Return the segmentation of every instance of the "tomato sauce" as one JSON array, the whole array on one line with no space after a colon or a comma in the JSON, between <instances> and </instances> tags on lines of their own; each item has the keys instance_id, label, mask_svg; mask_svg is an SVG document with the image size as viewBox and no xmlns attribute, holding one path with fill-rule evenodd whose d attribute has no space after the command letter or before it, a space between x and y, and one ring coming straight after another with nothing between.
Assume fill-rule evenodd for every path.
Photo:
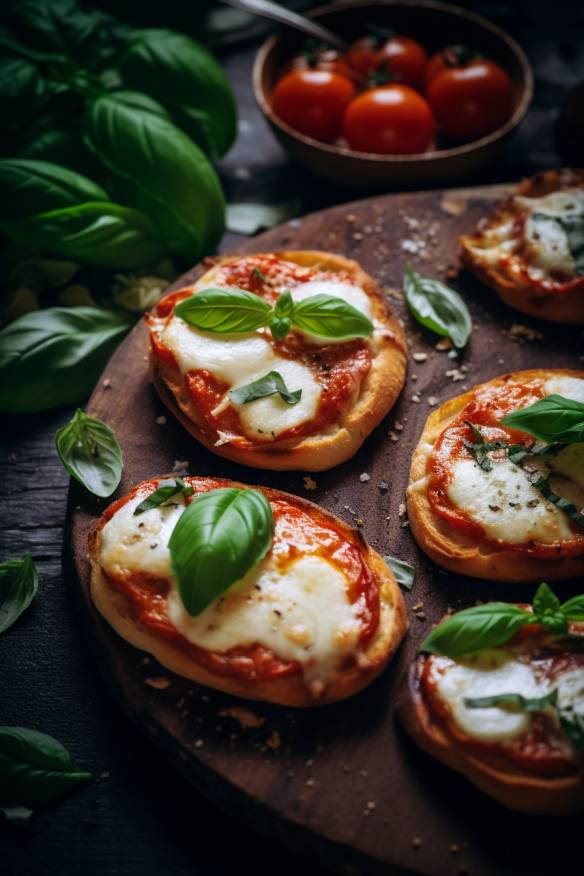
<instances>
[{"instance_id":1,"label":"tomato sauce","mask_svg":"<svg viewBox=\"0 0 584 876\"><path fill-rule=\"evenodd\" d=\"M302 553L323 557L345 575L349 583L348 598L352 604L357 604L361 626L359 641L363 647L368 643L377 629L380 615L379 582L368 566L358 535L348 537L334 522L304 510L301 504L279 498L276 492L264 487L263 491L270 502L275 523L274 540L270 551L282 571ZM129 601L137 621L148 631L180 649L190 659L212 673L252 681L266 680L302 673L302 665L297 661L283 659L258 643L241 645L224 652L215 652L197 646L184 637L168 619L167 602L170 586L167 579L141 573L123 571L115 575L103 573L112 587L124 594ZM101 529L122 506L139 492L145 496L157 488L158 478L139 485L128 495L114 502L105 512L98 525ZM184 481L193 487L196 494L230 484L225 480L185 477Z\"/></svg>"},{"instance_id":2,"label":"tomato sauce","mask_svg":"<svg viewBox=\"0 0 584 876\"><path fill-rule=\"evenodd\" d=\"M574 526L574 538L554 544L546 544L534 541L524 544L507 543L488 539L482 526L471 518L464 510L452 502L448 493L448 487L452 477L455 462L462 458L472 458L471 452L465 445L475 443L476 439L467 423L471 423L479 427L485 441L502 441L506 443L531 445L533 438L525 433L501 425L500 421L506 414L534 403L544 396L543 382L534 382L526 385L510 384L488 388L477 393L468 403L461 412L441 433L428 460L427 469L428 478L427 497L434 513L446 520L466 536L495 546L543 557L556 556L575 556L584 552L584 536L578 534Z\"/></svg>"},{"instance_id":3,"label":"tomato sauce","mask_svg":"<svg viewBox=\"0 0 584 876\"><path fill-rule=\"evenodd\" d=\"M266 444L274 446L319 432L334 424L358 394L360 386L371 368L371 352L367 341L359 339L328 346L315 345L293 333L278 342L267 331L264 336L279 357L293 360L308 366L321 386L321 396L316 416L311 420L276 435L269 433L251 438L245 435L236 409L229 405L219 412L214 411L230 387L207 371L190 371L185 377L190 397L197 415L197 424L208 437L216 441L222 432L230 435L230 445L251 451L263 449ZM308 281L333 279L350 283L351 277L342 271L335 273L311 269L281 260L274 256L253 256L225 265L219 265L213 283L222 286L235 286L260 296L273 305L279 296L282 287L293 287ZM160 328L154 319L150 318L152 352L165 366L179 370L173 352L160 340ZM190 289L172 293L157 304L155 311L156 319L167 321L172 315L175 304L190 295Z\"/></svg>"}]
</instances>

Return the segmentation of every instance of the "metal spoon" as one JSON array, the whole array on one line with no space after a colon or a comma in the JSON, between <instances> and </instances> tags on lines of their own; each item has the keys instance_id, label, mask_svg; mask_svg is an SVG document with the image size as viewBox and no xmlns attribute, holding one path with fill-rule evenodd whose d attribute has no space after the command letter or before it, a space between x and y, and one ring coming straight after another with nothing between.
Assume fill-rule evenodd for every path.
<instances>
[{"instance_id":1,"label":"metal spoon","mask_svg":"<svg viewBox=\"0 0 584 876\"><path fill-rule=\"evenodd\" d=\"M329 44L341 51L345 51L347 47L346 43L328 29L297 13L289 10L272 0L223 0L221 1L232 7L268 18L295 28L319 40Z\"/></svg>"}]
</instances>

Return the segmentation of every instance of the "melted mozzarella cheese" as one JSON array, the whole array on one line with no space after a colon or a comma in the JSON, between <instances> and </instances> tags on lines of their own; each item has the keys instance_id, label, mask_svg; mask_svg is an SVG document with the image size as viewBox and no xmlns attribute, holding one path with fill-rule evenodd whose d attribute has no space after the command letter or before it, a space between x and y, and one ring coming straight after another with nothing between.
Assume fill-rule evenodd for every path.
<instances>
[{"instance_id":1,"label":"melted mozzarella cheese","mask_svg":"<svg viewBox=\"0 0 584 876\"><path fill-rule=\"evenodd\" d=\"M547 395L557 394L574 401L584 403L584 379L567 376L559 376L547 380L544 387L545 393Z\"/></svg>"},{"instance_id":2,"label":"melted mozzarella cheese","mask_svg":"<svg viewBox=\"0 0 584 876\"><path fill-rule=\"evenodd\" d=\"M558 692L557 706L559 710L569 709L579 715L584 716L584 668L579 667L563 672L557 679L556 684Z\"/></svg>"},{"instance_id":3,"label":"melted mozzarella cheese","mask_svg":"<svg viewBox=\"0 0 584 876\"><path fill-rule=\"evenodd\" d=\"M451 501L466 512L472 520L482 526L488 538L512 544L519 544L533 540L548 543L573 537L568 518L558 509L543 498L541 494L529 481L525 472L508 459L494 460L492 471L485 471L472 459L457 459L453 466L452 476L448 486L448 494Z\"/></svg>"},{"instance_id":4,"label":"melted mozzarella cheese","mask_svg":"<svg viewBox=\"0 0 584 876\"><path fill-rule=\"evenodd\" d=\"M447 657L432 657L432 679L436 684L436 691L440 700L448 706L453 719L461 730L474 738L487 742L497 742L515 739L527 731L530 721L529 713L497 706L482 708L470 708L464 704L464 698L479 698L516 692L527 698L540 697L548 693L550 688L538 682L529 663L520 662L512 654L501 649L480 651L455 663Z\"/></svg>"},{"instance_id":5,"label":"melted mozzarella cheese","mask_svg":"<svg viewBox=\"0 0 584 876\"><path fill-rule=\"evenodd\" d=\"M171 585L168 601L168 618L186 639L200 647L221 652L240 645L259 643L270 649L281 658L301 662L306 682L315 686L315 691L332 680L344 660L357 649L361 624L358 605L350 602L347 595L348 583L345 575L324 558L317 555L299 555L282 573L277 566L277 544L271 555L195 618L186 612L171 574L168 539L185 506L160 506L135 517L132 513L144 496L137 496L121 507L104 526L100 562L105 572L116 574L126 571L151 573L168 579ZM306 546L307 533L300 533L297 546L300 552ZM285 531L286 541L296 544L295 531Z\"/></svg>"},{"instance_id":6,"label":"melted mozzarella cheese","mask_svg":"<svg viewBox=\"0 0 584 876\"><path fill-rule=\"evenodd\" d=\"M235 388L257 380L273 370L281 374L289 390L302 389L301 399L296 405L287 405L279 395L270 396L245 405L237 406L244 431L248 437L275 437L285 430L298 426L316 417L321 394L321 387L310 369L306 366L277 356L268 341L260 335L213 335L201 332L190 326L183 320L173 317L162 332L162 340L174 353L182 373L204 369Z\"/></svg>"}]
</instances>

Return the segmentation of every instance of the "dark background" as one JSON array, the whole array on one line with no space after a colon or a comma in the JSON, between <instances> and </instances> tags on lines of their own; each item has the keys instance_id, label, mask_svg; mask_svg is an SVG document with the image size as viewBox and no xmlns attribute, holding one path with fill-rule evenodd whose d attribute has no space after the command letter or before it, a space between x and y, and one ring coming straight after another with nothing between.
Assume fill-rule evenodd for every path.
<instances>
[{"instance_id":1,"label":"dark background","mask_svg":"<svg viewBox=\"0 0 584 876\"><path fill-rule=\"evenodd\" d=\"M27 726L52 734L66 745L83 769L92 771L94 779L57 804L38 811L25 828L7 826L0 815L0 871L7 876L53 876L150 876L154 874L213 876L251 869L259 876L287 876L304 868L313 876L325 875L316 862L299 862L217 810L162 762L159 755L124 718L108 696L82 638L60 567L68 478L57 459L53 443L54 432L71 417L71 410L0 421L0 559L31 552L40 570L39 594L30 609L0 641L0 723ZM236 91L240 117L239 138L220 168L228 200L246 200L279 203L291 197L302 197L304 212L347 200L351 195L322 184L290 164L255 107L251 92L250 72L254 54L267 29L258 23L225 30L226 20L217 22L214 4L169 0L156 4L108 0L100 5L144 25L171 26L210 39ZM511 180L562 163L554 135L559 110L568 91L584 80L584 15L579 3L465 3L491 18L517 38L530 58L535 74L535 97L532 109L500 162L479 177L460 182L471 184ZM226 251L240 238L227 234L220 249ZM203 28L205 8L212 9L212 28ZM304 8L307 3L287 3Z\"/></svg>"}]
</instances>

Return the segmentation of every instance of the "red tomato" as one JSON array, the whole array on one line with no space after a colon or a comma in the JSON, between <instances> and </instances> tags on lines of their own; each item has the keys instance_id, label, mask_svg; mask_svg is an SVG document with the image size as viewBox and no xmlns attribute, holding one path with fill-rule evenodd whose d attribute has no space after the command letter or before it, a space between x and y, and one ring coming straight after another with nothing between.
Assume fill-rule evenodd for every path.
<instances>
[{"instance_id":1,"label":"red tomato","mask_svg":"<svg viewBox=\"0 0 584 876\"><path fill-rule=\"evenodd\" d=\"M350 78L353 76L353 72L344 57L335 49L325 47L313 49L311 47L301 54L294 57L288 66L289 70L302 69L314 69L327 70Z\"/></svg>"},{"instance_id":2,"label":"red tomato","mask_svg":"<svg viewBox=\"0 0 584 876\"><path fill-rule=\"evenodd\" d=\"M369 36L356 41L348 50L347 59L352 67L364 76L370 75L379 70L387 72L395 81L415 87L420 87L423 82L424 73L428 59L427 53L421 45L414 40L404 36L393 36L382 41L378 36Z\"/></svg>"},{"instance_id":3,"label":"red tomato","mask_svg":"<svg viewBox=\"0 0 584 876\"><path fill-rule=\"evenodd\" d=\"M445 133L458 140L465 141L476 139L495 130L508 120L513 110L513 85L509 76L502 68L492 61L477 58L464 66L446 67L442 71L438 71L428 88L427 96L438 125Z\"/></svg>"},{"instance_id":4,"label":"red tomato","mask_svg":"<svg viewBox=\"0 0 584 876\"><path fill-rule=\"evenodd\" d=\"M343 132L351 148L360 151L387 154L408 154L424 152L428 147L433 137L435 126L431 111L425 99L411 88L405 85L393 84L379 87L366 91L352 101L347 108L343 121Z\"/></svg>"},{"instance_id":5,"label":"red tomato","mask_svg":"<svg viewBox=\"0 0 584 876\"><path fill-rule=\"evenodd\" d=\"M426 92L431 82L435 79L438 74L452 67L460 67L465 65L476 59L477 55L474 51L461 44L447 46L432 56L429 61L425 70L424 83Z\"/></svg>"},{"instance_id":6,"label":"red tomato","mask_svg":"<svg viewBox=\"0 0 584 876\"><path fill-rule=\"evenodd\" d=\"M341 134L343 116L345 109L355 93L355 86L348 78L325 70L301 69L290 72L279 80L272 93L272 106L275 114L294 129L306 135L325 142L331 142Z\"/></svg>"}]
</instances>

